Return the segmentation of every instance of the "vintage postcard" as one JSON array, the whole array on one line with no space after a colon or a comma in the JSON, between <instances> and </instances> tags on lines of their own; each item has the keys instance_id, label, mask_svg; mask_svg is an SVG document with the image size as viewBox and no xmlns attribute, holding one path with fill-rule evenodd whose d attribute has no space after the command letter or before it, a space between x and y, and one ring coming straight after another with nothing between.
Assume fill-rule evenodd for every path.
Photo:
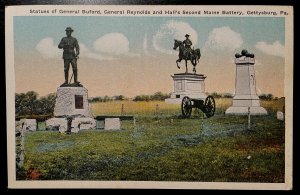
<instances>
[{"instance_id":1,"label":"vintage postcard","mask_svg":"<svg viewBox=\"0 0 300 195\"><path fill-rule=\"evenodd\" d=\"M133 6L115 5L43 5L22 6L7 6L5 10L6 54L8 173L8 188L136 188L159 189L256 189L287 190L292 189L293 83L293 6L225 6L137 5Z\"/></svg>"}]
</instances>

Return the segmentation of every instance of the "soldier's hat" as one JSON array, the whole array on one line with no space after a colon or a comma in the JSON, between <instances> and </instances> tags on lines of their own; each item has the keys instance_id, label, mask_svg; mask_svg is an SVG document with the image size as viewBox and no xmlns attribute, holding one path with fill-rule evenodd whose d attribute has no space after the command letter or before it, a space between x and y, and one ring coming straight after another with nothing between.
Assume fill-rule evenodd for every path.
<instances>
[{"instance_id":1,"label":"soldier's hat","mask_svg":"<svg viewBox=\"0 0 300 195\"><path fill-rule=\"evenodd\" d=\"M65 31L69 31L73 32L74 31L71 27L67 27Z\"/></svg>"},{"instance_id":2,"label":"soldier's hat","mask_svg":"<svg viewBox=\"0 0 300 195\"><path fill-rule=\"evenodd\" d=\"M186 33L185 37L189 37L191 35L187 34Z\"/></svg>"}]
</instances>

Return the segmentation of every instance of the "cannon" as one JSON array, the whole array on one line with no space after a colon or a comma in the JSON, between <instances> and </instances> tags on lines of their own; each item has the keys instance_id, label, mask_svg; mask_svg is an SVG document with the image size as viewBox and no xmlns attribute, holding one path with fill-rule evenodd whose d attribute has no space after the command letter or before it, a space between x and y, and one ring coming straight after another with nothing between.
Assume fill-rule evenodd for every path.
<instances>
[{"instance_id":1,"label":"cannon","mask_svg":"<svg viewBox=\"0 0 300 195\"><path fill-rule=\"evenodd\" d=\"M187 96L186 96L182 99L181 108L182 113L183 117L188 118L190 118L192 113L192 108L197 108L201 110L206 116L208 118L212 117L214 115L216 106L214 98L210 95L203 99L198 99L190 98Z\"/></svg>"}]
</instances>

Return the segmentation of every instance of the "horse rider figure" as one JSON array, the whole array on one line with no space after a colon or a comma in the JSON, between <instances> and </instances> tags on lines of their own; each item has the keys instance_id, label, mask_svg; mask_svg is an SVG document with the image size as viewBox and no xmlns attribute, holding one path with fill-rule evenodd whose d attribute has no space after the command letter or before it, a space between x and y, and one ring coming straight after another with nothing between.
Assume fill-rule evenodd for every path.
<instances>
[{"instance_id":1,"label":"horse rider figure","mask_svg":"<svg viewBox=\"0 0 300 195\"><path fill-rule=\"evenodd\" d=\"M185 51L188 57L190 58L192 53L192 47L191 49L192 42L189 38L190 35L186 34L185 36L186 38L183 42L184 48L185 46L186 51Z\"/></svg>"}]
</instances>

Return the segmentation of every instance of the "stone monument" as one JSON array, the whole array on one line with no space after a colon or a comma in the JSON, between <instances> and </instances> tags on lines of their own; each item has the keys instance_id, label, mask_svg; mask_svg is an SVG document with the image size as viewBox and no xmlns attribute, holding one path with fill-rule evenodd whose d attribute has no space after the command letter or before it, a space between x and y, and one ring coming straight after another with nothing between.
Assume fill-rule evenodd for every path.
<instances>
[{"instance_id":1,"label":"stone monument","mask_svg":"<svg viewBox=\"0 0 300 195\"><path fill-rule=\"evenodd\" d=\"M267 113L266 109L260 106L259 98L256 92L256 85L255 70L254 66L255 62L254 54L250 54L247 50L242 50L241 54L236 53L235 57L236 71L235 90L235 94L233 98L233 102L232 106L227 109L225 113L226 114L244 115L248 114L248 107L250 107L250 115L266 115Z\"/></svg>"},{"instance_id":2,"label":"stone monument","mask_svg":"<svg viewBox=\"0 0 300 195\"><path fill-rule=\"evenodd\" d=\"M165 102L168 103L181 104L182 99L186 96L197 99L205 99L207 96L205 92L205 82L204 82L206 77L202 74L182 73L178 73L180 74L174 74L174 76L170 76L173 78L174 84L174 89L172 93L170 98L166 99Z\"/></svg>"},{"instance_id":3,"label":"stone monument","mask_svg":"<svg viewBox=\"0 0 300 195\"><path fill-rule=\"evenodd\" d=\"M61 42L59 43L58 48L63 49L64 68L65 82L61 86L57 88L57 93L55 106L54 111L54 117L46 121L46 129L56 129L62 132L77 132L80 130L88 129L96 127L96 122L93 117L91 111L88 101L88 90L80 84L78 80L77 65L77 60L79 57L79 46L76 38L72 37L71 34L74 30L70 27L67 27L66 30L67 37L62 38ZM73 73L69 82L68 81L70 63L72 67ZM74 83L71 83L73 75L74 77Z\"/></svg>"}]
</instances>

